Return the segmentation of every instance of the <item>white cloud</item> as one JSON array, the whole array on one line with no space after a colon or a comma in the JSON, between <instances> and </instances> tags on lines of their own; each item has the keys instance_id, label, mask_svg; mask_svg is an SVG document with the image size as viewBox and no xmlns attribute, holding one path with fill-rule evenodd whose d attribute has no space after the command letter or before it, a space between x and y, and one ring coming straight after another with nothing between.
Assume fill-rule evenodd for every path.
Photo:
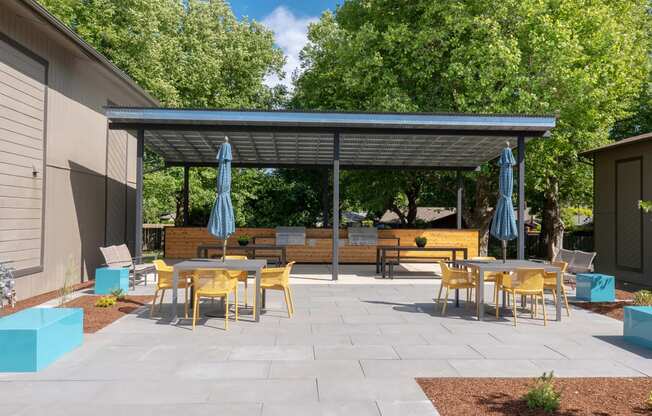
<instances>
[{"instance_id":1,"label":"white cloud","mask_svg":"<svg viewBox=\"0 0 652 416\"><path fill-rule=\"evenodd\" d=\"M291 81L293 72L298 69L300 64L299 53L308 41L307 35L308 25L318 20L318 17L297 18L289 9L284 6L279 6L270 14L263 19L261 23L274 32L276 44L282 49L286 57L286 62L284 69L286 74L285 78L281 80L276 76L268 76L265 82L268 86L273 86L281 83L291 88Z\"/></svg>"}]
</instances>

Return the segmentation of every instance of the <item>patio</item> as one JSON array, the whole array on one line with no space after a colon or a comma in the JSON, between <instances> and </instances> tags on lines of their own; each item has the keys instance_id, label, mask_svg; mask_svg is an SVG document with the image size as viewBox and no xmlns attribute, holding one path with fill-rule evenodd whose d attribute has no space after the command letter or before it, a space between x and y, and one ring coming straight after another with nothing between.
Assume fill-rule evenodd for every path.
<instances>
[{"instance_id":1,"label":"patio","mask_svg":"<svg viewBox=\"0 0 652 416\"><path fill-rule=\"evenodd\" d=\"M574 307L572 318L542 326L541 320L522 319L514 329L511 319L475 321L472 308L450 308L448 317L441 317L433 301L438 285L437 279L409 279L382 281L373 278L367 266L341 266L339 283L331 282L329 266L301 266L295 268L292 280L296 303L296 315L288 320L280 295L268 293L268 311L256 325L248 315L224 333L222 319L208 319L191 332L188 320L175 327L155 318L150 320L148 309L126 317L95 334L86 336L83 346L38 374L0 374L0 400L3 404L2 415L75 415L88 414L91 401L95 415L126 413L166 415L196 415L214 412L231 415L353 414L358 415L432 415L436 412L413 378L418 377L533 377L551 369L560 377L624 376L629 377L652 376L652 353L622 343L622 322ZM151 293L154 286L137 286L137 294Z\"/></svg>"}]
</instances>

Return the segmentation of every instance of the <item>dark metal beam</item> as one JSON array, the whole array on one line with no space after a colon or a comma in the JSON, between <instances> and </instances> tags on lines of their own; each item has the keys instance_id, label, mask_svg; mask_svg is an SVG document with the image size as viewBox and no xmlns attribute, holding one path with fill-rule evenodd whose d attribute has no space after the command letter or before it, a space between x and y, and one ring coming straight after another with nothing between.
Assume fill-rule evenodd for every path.
<instances>
[{"instance_id":1,"label":"dark metal beam","mask_svg":"<svg viewBox=\"0 0 652 416\"><path fill-rule=\"evenodd\" d=\"M458 169L457 174L457 204L456 211L457 229L462 229L462 220L463 198L463 178L461 173Z\"/></svg>"},{"instance_id":2,"label":"dark metal beam","mask_svg":"<svg viewBox=\"0 0 652 416\"><path fill-rule=\"evenodd\" d=\"M139 262L142 255L143 211L143 162L145 134L144 129L139 129L136 136L137 141L136 158L136 208L134 224L134 250L133 255Z\"/></svg>"},{"instance_id":3,"label":"dark metal beam","mask_svg":"<svg viewBox=\"0 0 652 416\"><path fill-rule=\"evenodd\" d=\"M507 138L516 136L531 137L542 137L547 133L542 131L516 130L488 130L466 129L443 129L383 128L355 127L343 128L300 126L254 126L232 125L189 125L169 123L143 123L111 122L108 128L116 130L136 130L140 128L149 130L172 131L210 131L230 133L235 132L261 132L265 133L280 132L296 134L301 133L324 134L363 134L384 136L395 135L469 136L486 137L502 137Z\"/></svg>"},{"instance_id":4,"label":"dark metal beam","mask_svg":"<svg viewBox=\"0 0 652 416\"><path fill-rule=\"evenodd\" d=\"M518 247L517 258L521 260L525 258L525 141L524 137L520 136L518 138L518 157L517 161L518 167Z\"/></svg>"},{"instance_id":5,"label":"dark metal beam","mask_svg":"<svg viewBox=\"0 0 652 416\"><path fill-rule=\"evenodd\" d=\"M188 227L189 223L189 177L190 171L189 173L190 166L184 166L183 179L183 187L182 191L183 205L183 225Z\"/></svg>"},{"instance_id":6,"label":"dark metal beam","mask_svg":"<svg viewBox=\"0 0 652 416\"><path fill-rule=\"evenodd\" d=\"M361 170L365 169L372 170L421 170L426 171L430 170L447 171L475 171L479 168L476 166L461 167L447 166L407 166L391 165L387 164L383 165L356 165L340 164L340 170ZM273 163L263 163L233 162L231 167L238 168L266 168L309 169L326 168L332 166L332 163L316 164L295 164ZM185 166L196 167L216 167L218 163L198 162L166 162L165 167L181 167Z\"/></svg>"},{"instance_id":7,"label":"dark metal beam","mask_svg":"<svg viewBox=\"0 0 652 416\"><path fill-rule=\"evenodd\" d=\"M333 139L333 196L332 235L333 250L332 257L332 280L338 280L339 272L339 215L340 217L339 208L339 176L340 170L339 161L340 139L340 134L335 132Z\"/></svg>"}]
</instances>

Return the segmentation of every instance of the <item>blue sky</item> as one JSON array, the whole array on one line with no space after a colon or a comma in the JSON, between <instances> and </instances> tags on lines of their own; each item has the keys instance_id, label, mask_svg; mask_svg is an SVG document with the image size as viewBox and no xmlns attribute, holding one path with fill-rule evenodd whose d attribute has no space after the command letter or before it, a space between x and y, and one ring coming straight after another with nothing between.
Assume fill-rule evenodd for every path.
<instances>
[{"instance_id":1,"label":"blue sky","mask_svg":"<svg viewBox=\"0 0 652 416\"><path fill-rule=\"evenodd\" d=\"M285 79L281 80L275 77L271 77L265 81L269 85L280 83L290 86L291 74L298 68L299 62L298 54L307 41L307 28L310 23L316 21L325 9L334 10L337 4L341 3L341 0L230 0L231 7L236 15L240 18L247 16L260 22L274 32L276 44L285 52L287 62L284 69L286 73Z\"/></svg>"}]
</instances>

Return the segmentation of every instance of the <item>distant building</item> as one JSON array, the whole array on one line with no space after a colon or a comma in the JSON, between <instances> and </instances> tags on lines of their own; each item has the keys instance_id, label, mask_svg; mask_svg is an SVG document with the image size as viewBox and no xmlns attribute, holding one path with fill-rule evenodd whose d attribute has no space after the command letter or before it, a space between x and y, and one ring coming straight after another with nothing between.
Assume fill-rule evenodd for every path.
<instances>
[{"instance_id":1,"label":"distant building","mask_svg":"<svg viewBox=\"0 0 652 416\"><path fill-rule=\"evenodd\" d=\"M595 248L597 255L595 262L597 271L613 275L618 279L652 287L652 257L649 252L652 245L652 217L642 213L638 206L639 200L652 200L652 132L609 144L582 154L593 158L594 178L594 228Z\"/></svg>"},{"instance_id":2,"label":"distant building","mask_svg":"<svg viewBox=\"0 0 652 416\"><path fill-rule=\"evenodd\" d=\"M456 210L453 208L431 207L417 207L417 213L416 220L424 224L429 227L436 228L456 228ZM378 222L381 224L397 226L401 224L400 219L396 213L388 210L382 216Z\"/></svg>"}]
</instances>

